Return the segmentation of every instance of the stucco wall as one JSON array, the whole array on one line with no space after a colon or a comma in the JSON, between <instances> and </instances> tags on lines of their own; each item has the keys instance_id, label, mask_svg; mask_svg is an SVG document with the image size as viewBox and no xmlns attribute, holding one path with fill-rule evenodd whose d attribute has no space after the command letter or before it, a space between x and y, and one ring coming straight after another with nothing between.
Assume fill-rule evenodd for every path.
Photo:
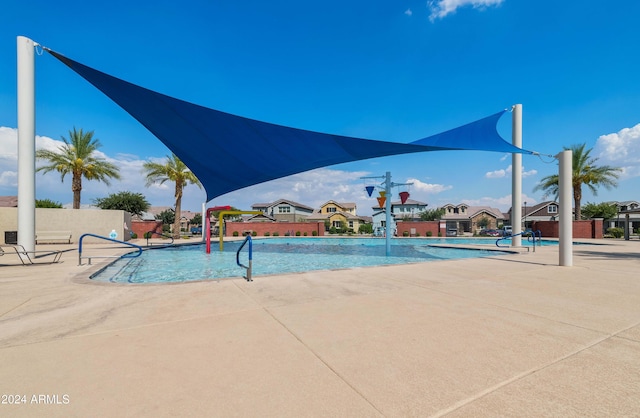
<instances>
[{"instance_id":1,"label":"stucco wall","mask_svg":"<svg viewBox=\"0 0 640 418\"><path fill-rule=\"evenodd\" d=\"M68 231L72 233L71 242L76 244L81 234L90 233L108 237L112 230L116 232L118 240L130 240L131 220L130 214L119 210L73 209L60 209L36 208L36 223L35 227L36 233L44 231ZM19 208L0 208L0 241L4 244L5 231L18 231L17 217ZM99 242L105 241L88 237L83 240L84 243ZM20 230L17 235L20 237Z\"/></svg>"}]
</instances>

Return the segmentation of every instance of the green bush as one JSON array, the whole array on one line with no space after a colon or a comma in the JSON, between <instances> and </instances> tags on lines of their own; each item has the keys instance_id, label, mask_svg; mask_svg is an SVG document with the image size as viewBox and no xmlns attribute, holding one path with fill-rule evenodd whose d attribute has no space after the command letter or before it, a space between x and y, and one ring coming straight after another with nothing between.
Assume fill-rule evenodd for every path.
<instances>
[{"instance_id":1,"label":"green bush","mask_svg":"<svg viewBox=\"0 0 640 418\"><path fill-rule=\"evenodd\" d=\"M439 231L437 235L438 237L442 237L442 232Z\"/></svg>"},{"instance_id":2,"label":"green bush","mask_svg":"<svg viewBox=\"0 0 640 418\"><path fill-rule=\"evenodd\" d=\"M279 232L275 232L271 235L275 237L279 236Z\"/></svg>"},{"instance_id":3,"label":"green bush","mask_svg":"<svg viewBox=\"0 0 640 418\"><path fill-rule=\"evenodd\" d=\"M624 231L623 228L613 227L607 229L607 233L611 235L615 238L620 238L624 235Z\"/></svg>"},{"instance_id":4,"label":"green bush","mask_svg":"<svg viewBox=\"0 0 640 418\"><path fill-rule=\"evenodd\" d=\"M232 235L235 237L238 237L239 236L239 232L238 231L234 231Z\"/></svg>"},{"instance_id":5,"label":"green bush","mask_svg":"<svg viewBox=\"0 0 640 418\"><path fill-rule=\"evenodd\" d=\"M257 232L256 231L252 231L251 235L254 237L257 236Z\"/></svg>"},{"instance_id":6,"label":"green bush","mask_svg":"<svg viewBox=\"0 0 640 418\"><path fill-rule=\"evenodd\" d=\"M131 239L137 239L138 236L137 235L135 232L132 232L131 235Z\"/></svg>"},{"instance_id":7,"label":"green bush","mask_svg":"<svg viewBox=\"0 0 640 418\"><path fill-rule=\"evenodd\" d=\"M153 235L153 233L151 232L145 232L143 237L146 239L150 239Z\"/></svg>"},{"instance_id":8,"label":"green bush","mask_svg":"<svg viewBox=\"0 0 640 418\"><path fill-rule=\"evenodd\" d=\"M409 232L408 231L404 231L403 233L403 237L407 237L409 236Z\"/></svg>"},{"instance_id":9,"label":"green bush","mask_svg":"<svg viewBox=\"0 0 640 418\"><path fill-rule=\"evenodd\" d=\"M314 230L313 232L312 230L312 236L317 236L318 234L318 232Z\"/></svg>"},{"instance_id":10,"label":"green bush","mask_svg":"<svg viewBox=\"0 0 640 418\"><path fill-rule=\"evenodd\" d=\"M420 233L418 232L416 232L416 237L420 237Z\"/></svg>"},{"instance_id":11,"label":"green bush","mask_svg":"<svg viewBox=\"0 0 640 418\"><path fill-rule=\"evenodd\" d=\"M290 232L288 231L287 230L284 234L285 238L286 237L290 236Z\"/></svg>"},{"instance_id":12,"label":"green bush","mask_svg":"<svg viewBox=\"0 0 640 418\"><path fill-rule=\"evenodd\" d=\"M331 226L329 230L329 233L332 234L336 234L337 232L337 230L335 226Z\"/></svg>"},{"instance_id":13,"label":"green bush","mask_svg":"<svg viewBox=\"0 0 640 418\"><path fill-rule=\"evenodd\" d=\"M301 236L301 232L300 231L296 231L295 236Z\"/></svg>"},{"instance_id":14,"label":"green bush","mask_svg":"<svg viewBox=\"0 0 640 418\"><path fill-rule=\"evenodd\" d=\"M431 237L433 235L432 231L427 231L426 234L427 237Z\"/></svg>"},{"instance_id":15,"label":"green bush","mask_svg":"<svg viewBox=\"0 0 640 418\"><path fill-rule=\"evenodd\" d=\"M303 236L307 236L308 234L309 233L305 232L304 231Z\"/></svg>"},{"instance_id":16,"label":"green bush","mask_svg":"<svg viewBox=\"0 0 640 418\"><path fill-rule=\"evenodd\" d=\"M270 236L270 231L269 233L268 231L264 233L264 236L268 236L266 237Z\"/></svg>"}]
</instances>

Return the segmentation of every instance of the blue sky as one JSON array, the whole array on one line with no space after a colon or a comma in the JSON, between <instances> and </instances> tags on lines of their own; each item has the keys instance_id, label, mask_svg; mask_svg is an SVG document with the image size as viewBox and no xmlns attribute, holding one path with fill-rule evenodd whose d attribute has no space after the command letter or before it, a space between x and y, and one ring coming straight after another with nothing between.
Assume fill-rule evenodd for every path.
<instances>
[{"instance_id":1,"label":"blue sky","mask_svg":"<svg viewBox=\"0 0 640 418\"><path fill-rule=\"evenodd\" d=\"M82 63L144 87L188 101L238 115L304 129L372 139L408 142L477 120L518 103L523 104L523 147L552 155L573 144L587 143L601 163L624 168L617 190L600 189L596 197L585 190L583 203L613 200L640 200L640 93L637 18L640 13L640 2L629 0L611 2L495 0L425 0L292 2L288 1L112 1L106 6L89 2L32 0L27 7L13 2L3 5L0 34L0 195L17 195L16 37L20 34ZM511 155L470 151L446 151L374 159L328 167L247 188L214 199L210 204L229 204L246 210L254 203L286 198L316 207L328 200L357 202L359 214L370 215L376 199L367 197L361 177L392 173L394 183L412 181L411 197L436 207L446 203L494 206L506 211L511 205ZM36 56L36 130L38 146L51 148L74 127L96 131L105 157L120 166L123 180L108 186L95 182L83 182L82 203L123 190L143 193L154 206L173 205L172 185L145 187L141 167L144 160L161 159L171 152L124 111L49 54ZM542 177L558 172L552 159L524 156L523 197L529 206L544 200L543 194L532 190ZM36 196L66 203L72 202L70 177L62 183L58 174L38 175ZM187 186L182 208L199 210L206 193L194 186ZM504 116L498 129L510 142L510 114ZM215 150L208 150L215 165Z\"/></svg>"}]
</instances>

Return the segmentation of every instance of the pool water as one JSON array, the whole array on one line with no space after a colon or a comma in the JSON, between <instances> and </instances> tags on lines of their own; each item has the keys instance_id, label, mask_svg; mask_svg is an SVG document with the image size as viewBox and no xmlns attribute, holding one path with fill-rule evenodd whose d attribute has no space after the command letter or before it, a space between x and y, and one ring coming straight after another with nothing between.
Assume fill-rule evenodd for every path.
<instances>
[{"instance_id":1,"label":"pool water","mask_svg":"<svg viewBox=\"0 0 640 418\"><path fill-rule=\"evenodd\" d=\"M503 253L495 251L432 247L428 244L444 244L448 243L465 244L478 244L482 243L495 245L495 239L395 239L391 241L391 255L387 258L384 238L312 238L281 238L253 239L253 277L265 275L336 269L423 262L456 259L485 257ZM220 252L217 243L212 243L211 254L206 254L204 244L178 246L144 251L140 257L119 259L91 277L95 280L122 283L147 283L178 282L235 277L242 277L246 270L236 265L236 252L240 245L240 241L224 242L224 251ZM240 256L240 262L247 265L249 259L246 245Z\"/></svg>"}]
</instances>

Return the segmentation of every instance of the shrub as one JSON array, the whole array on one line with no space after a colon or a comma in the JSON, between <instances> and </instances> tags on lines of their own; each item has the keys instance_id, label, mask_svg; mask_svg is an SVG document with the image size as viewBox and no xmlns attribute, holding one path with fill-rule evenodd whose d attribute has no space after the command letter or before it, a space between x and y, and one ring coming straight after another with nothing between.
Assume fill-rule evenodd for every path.
<instances>
[{"instance_id":1,"label":"shrub","mask_svg":"<svg viewBox=\"0 0 640 418\"><path fill-rule=\"evenodd\" d=\"M145 232L143 236L146 239L150 239L152 237L153 233L151 232Z\"/></svg>"},{"instance_id":2,"label":"shrub","mask_svg":"<svg viewBox=\"0 0 640 418\"><path fill-rule=\"evenodd\" d=\"M332 234L336 234L337 232L337 230L335 226L331 226L329 230L329 233Z\"/></svg>"},{"instance_id":3,"label":"shrub","mask_svg":"<svg viewBox=\"0 0 640 418\"><path fill-rule=\"evenodd\" d=\"M257 232L256 231L252 231L251 234L253 237L257 236Z\"/></svg>"},{"instance_id":4,"label":"shrub","mask_svg":"<svg viewBox=\"0 0 640 418\"><path fill-rule=\"evenodd\" d=\"M268 232L264 232L264 236L270 236L270 232L266 231Z\"/></svg>"},{"instance_id":5,"label":"shrub","mask_svg":"<svg viewBox=\"0 0 640 418\"><path fill-rule=\"evenodd\" d=\"M308 234L309 233L305 232L304 231L303 236L307 236Z\"/></svg>"},{"instance_id":6,"label":"shrub","mask_svg":"<svg viewBox=\"0 0 640 418\"><path fill-rule=\"evenodd\" d=\"M620 238L624 235L624 231L623 228L613 227L607 229L607 233L611 235L615 238Z\"/></svg>"},{"instance_id":7,"label":"shrub","mask_svg":"<svg viewBox=\"0 0 640 418\"><path fill-rule=\"evenodd\" d=\"M275 237L278 236L279 236L279 232L275 232L271 235Z\"/></svg>"},{"instance_id":8,"label":"shrub","mask_svg":"<svg viewBox=\"0 0 640 418\"><path fill-rule=\"evenodd\" d=\"M427 231L426 234L427 237L431 237L433 235L432 231Z\"/></svg>"},{"instance_id":9,"label":"shrub","mask_svg":"<svg viewBox=\"0 0 640 418\"><path fill-rule=\"evenodd\" d=\"M132 232L131 235L131 239L137 239L138 237L136 233L134 232Z\"/></svg>"},{"instance_id":10,"label":"shrub","mask_svg":"<svg viewBox=\"0 0 640 418\"><path fill-rule=\"evenodd\" d=\"M301 234L301 232L300 231L296 231L295 236L300 236Z\"/></svg>"},{"instance_id":11,"label":"shrub","mask_svg":"<svg viewBox=\"0 0 640 418\"><path fill-rule=\"evenodd\" d=\"M416 237L420 237L420 233L418 232L416 232Z\"/></svg>"},{"instance_id":12,"label":"shrub","mask_svg":"<svg viewBox=\"0 0 640 418\"><path fill-rule=\"evenodd\" d=\"M437 235L438 237L442 237L442 232L439 231Z\"/></svg>"},{"instance_id":13,"label":"shrub","mask_svg":"<svg viewBox=\"0 0 640 418\"><path fill-rule=\"evenodd\" d=\"M317 236L318 234L318 232L314 230L313 232L312 230L312 236Z\"/></svg>"},{"instance_id":14,"label":"shrub","mask_svg":"<svg viewBox=\"0 0 640 418\"><path fill-rule=\"evenodd\" d=\"M234 231L232 235L235 237L238 237L239 236L239 232L238 231Z\"/></svg>"},{"instance_id":15,"label":"shrub","mask_svg":"<svg viewBox=\"0 0 640 418\"><path fill-rule=\"evenodd\" d=\"M290 237L290 232L288 231L287 230L284 234L284 236L288 237L289 235Z\"/></svg>"},{"instance_id":16,"label":"shrub","mask_svg":"<svg viewBox=\"0 0 640 418\"><path fill-rule=\"evenodd\" d=\"M404 231L403 233L403 237L407 237L409 236L409 232L408 231Z\"/></svg>"}]
</instances>

